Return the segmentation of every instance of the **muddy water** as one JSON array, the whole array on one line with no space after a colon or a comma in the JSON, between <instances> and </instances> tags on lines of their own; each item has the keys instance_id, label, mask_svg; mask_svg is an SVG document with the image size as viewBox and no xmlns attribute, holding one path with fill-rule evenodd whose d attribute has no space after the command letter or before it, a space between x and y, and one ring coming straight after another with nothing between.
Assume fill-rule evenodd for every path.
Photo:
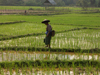
<instances>
[{"instance_id":1,"label":"muddy water","mask_svg":"<svg viewBox=\"0 0 100 75\"><path fill-rule=\"evenodd\" d=\"M96 60L100 61L100 55L96 55L82 54L74 54L66 53L68 54L60 53L62 54L54 53L39 53L33 52L33 53L19 52L13 52L7 51L9 52L0 52L0 62L5 61L14 61L18 60L16 61L22 60L20 61L25 60L45 60L43 59L48 60L72 60L76 59L87 60Z\"/></svg>"}]
</instances>

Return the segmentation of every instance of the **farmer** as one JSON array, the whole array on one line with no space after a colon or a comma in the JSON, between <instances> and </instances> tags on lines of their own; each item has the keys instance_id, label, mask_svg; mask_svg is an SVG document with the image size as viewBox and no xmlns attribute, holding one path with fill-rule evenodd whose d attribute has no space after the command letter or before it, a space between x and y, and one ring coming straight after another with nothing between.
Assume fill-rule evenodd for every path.
<instances>
[{"instance_id":1,"label":"farmer","mask_svg":"<svg viewBox=\"0 0 100 75\"><path fill-rule=\"evenodd\" d=\"M25 16L26 14L26 9L25 11Z\"/></svg>"},{"instance_id":2,"label":"farmer","mask_svg":"<svg viewBox=\"0 0 100 75\"><path fill-rule=\"evenodd\" d=\"M46 45L46 47L52 48L50 47L51 35L52 28L50 24L49 25L50 20L46 20L46 19L41 22L43 23L47 26L46 29L46 36L44 40L44 42Z\"/></svg>"}]
</instances>

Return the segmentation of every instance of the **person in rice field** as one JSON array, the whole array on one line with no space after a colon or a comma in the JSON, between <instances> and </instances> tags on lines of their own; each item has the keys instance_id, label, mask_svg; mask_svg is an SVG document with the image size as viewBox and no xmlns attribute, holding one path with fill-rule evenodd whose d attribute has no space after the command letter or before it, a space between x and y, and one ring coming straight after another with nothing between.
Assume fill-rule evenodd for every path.
<instances>
[{"instance_id":1,"label":"person in rice field","mask_svg":"<svg viewBox=\"0 0 100 75\"><path fill-rule=\"evenodd\" d=\"M26 9L25 11L25 16L26 14Z\"/></svg>"},{"instance_id":2,"label":"person in rice field","mask_svg":"<svg viewBox=\"0 0 100 75\"><path fill-rule=\"evenodd\" d=\"M44 43L47 45L45 46L51 48L50 45L51 38L51 34L52 28L50 24L48 23L51 21L46 19L41 22L43 23L47 26L46 29L46 34L45 32L46 36L44 40Z\"/></svg>"}]
</instances>

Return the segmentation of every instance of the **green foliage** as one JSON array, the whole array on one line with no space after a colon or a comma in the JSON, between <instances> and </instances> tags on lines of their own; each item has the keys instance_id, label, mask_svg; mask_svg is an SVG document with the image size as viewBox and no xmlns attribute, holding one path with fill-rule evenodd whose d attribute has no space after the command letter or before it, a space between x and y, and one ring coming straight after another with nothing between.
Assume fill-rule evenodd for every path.
<instances>
[{"instance_id":1,"label":"green foliage","mask_svg":"<svg viewBox=\"0 0 100 75\"><path fill-rule=\"evenodd\" d=\"M79 0L77 4L83 8L84 9L88 7L89 7L90 3L90 1L88 0Z\"/></svg>"},{"instance_id":2,"label":"green foliage","mask_svg":"<svg viewBox=\"0 0 100 75\"><path fill-rule=\"evenodd\" d=\"M4 5L8 6L6 5L12 6L13 5L18 6L19 5L23 5L24 1L23 3L23 0L1 0L0 3L0 5Z\"/></svg>"},{"instance_id":3,"label":"green foliage","mask_svg":"<svg viewBox=\"0 0 100 75\"><path fill-rule=\"evenodd\" d=\"M94 6L98 7L100 4L99 5L100 0L85 0L87 1L83 0L54 0L57 4L57 6L74 6L78 5L84 7L82 6L87 7L87 5L90 6L94 7ZM8 6L6 5L11 6L15 6L18 5L16 6L20 5L31 6L43 6L43 2L46 0L0 0L0 5L4 5Z\"/></svg>"},{"instance_id":4,"label":"green foliage","mask_svg":"<svg viewBox=\"0 0 100 75\"><path fill-rule=\"evenodd\" d=\"M66 61L68 60L64 61L56 60L52 61L46 60L42 61L38 60L34 61L30 61L26 60L28 61L20 61L6 62L0 62L1 69L2 68L10 68L11 71L11 68L15 68L16 67L20 68L31 67L29 66L35 67L39 67L48 68L46 67L53 68L51 67L56 68L64 67L63 68L65 67L66 69L67 66L72 67L79 67L80 64L82 67L86 67L88 64L88 67L92 67L90 66L93 65L93 67L97 67L97 65L99 69L100 67L100 62L99 61L95 61L83 60L85 61L80 60L76 60ZM66 65L66 63L67 63L67 64ZM44 64L44 65L43 66L43 64ZM87 64L87 65L86 66L86 64ZM55 67L55 65L56 65L56 66Z\"/></svg>"}]
</instances>

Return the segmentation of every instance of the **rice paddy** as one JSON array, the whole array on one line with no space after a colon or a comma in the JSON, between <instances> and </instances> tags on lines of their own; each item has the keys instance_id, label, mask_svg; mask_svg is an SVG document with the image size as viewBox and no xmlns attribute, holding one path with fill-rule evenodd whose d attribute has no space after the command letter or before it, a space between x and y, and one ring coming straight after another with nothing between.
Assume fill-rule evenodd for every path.
<instances>
[{"instance_id":1,"label":"rice paddy","mask_svg":"<svg viewBox=\"0 0 100 75\"><path fill-rule=\"evenodd\" d=\"M100 13L75 13L77 12L67 13L67 12L62 14L44 15L32 15L26 14L28 15L18 14L7 14L5 15L1 14L0 17L0 75L100 75L100 20ZM50 24L52 27L56 32L55 36L53 38L52 36L51 45L51 49L45 47L44 40L45 36L46 26L40 22L45 19L49 19L51 21ZM18 10L27 10L30 8L35 8L33 9L40 11L45 9L42 7L23 7L19 6L17 7L13 7L9 6L9 7L4 6L0 6L0 10L2 10L6 8L7 10L9 9L14 10L15 8ZM69 7L56 7L56 11L61 10L67 9L72 10L74 11L79 10L81 11L81 8ZM95 8L96 10L98 9L99 11L99 8ZM92 8L88 8L91 9L92 11ZM22 21L24 22L19 22Z\"/></svg>"}]
</instances>

